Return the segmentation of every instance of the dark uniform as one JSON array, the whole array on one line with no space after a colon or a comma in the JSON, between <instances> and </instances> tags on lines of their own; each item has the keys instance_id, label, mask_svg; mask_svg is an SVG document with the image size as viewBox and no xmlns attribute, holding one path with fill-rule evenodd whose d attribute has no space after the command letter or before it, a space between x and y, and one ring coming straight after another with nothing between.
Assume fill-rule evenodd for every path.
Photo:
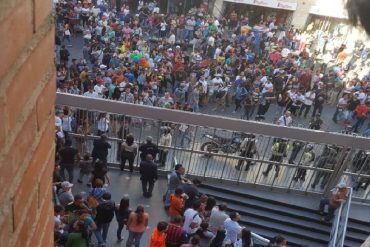
<instances>
[{"instance_id":1,"label":"dark uniform","mask_svg":"<svg viewBox=\"0 0 370 247\"><path fill-rule=\"evenodd\" d=\"M290 147L290 146L287 139L279 139L273 144L272 151L272 155L270 159L270 161L273 161L281 163L283 160L283 158L287 156L287 153ZM268 176L268 175L274 164L269 164L267 170L262 173L264 176ZM279 165L275 165L275 169L276 173L275 172L275 177L278 177L279 171L280 169Z\"/></svg>"}]
</instances>

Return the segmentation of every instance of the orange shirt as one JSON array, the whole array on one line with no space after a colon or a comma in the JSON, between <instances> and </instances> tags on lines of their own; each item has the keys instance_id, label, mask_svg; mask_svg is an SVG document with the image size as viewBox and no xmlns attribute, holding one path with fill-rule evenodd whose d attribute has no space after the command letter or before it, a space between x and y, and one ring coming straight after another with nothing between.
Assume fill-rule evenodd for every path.
<instances>
[{"instance_id":1,"label":"orange shirt","mask_svg":"<svg viewBox=\"0 0 370 247\"><path fill-rule=\"evenodd\" d=\"M151 236L150 243L150 247L164 247L166 246L165 243L166 236L164 232L159 232L157 228L155 228Z\"/></svg>"},{"instance_id":2,"label":"orange shirt","mask_svg":"<svg viewBox=\"0 0 370 247\"><path fill-rule=\"evenodd\" d=\"M169 215L172 217L179 216L177 215L182 215L182 213L184 206L184 202L182 197L179 197L174 194L171 194L170 199Z\"/></svg>"},{"instance_id":3,"label":"orange shirt","mask_svg":"<svg viewBox=\"0 0 370 247\"><path fill-rule=\"evenodd\" d=\"M145 231L145 230L148 225L148 221L149 217L148 213L144 213L143 217L143 221L139 224L137 224L137 215L135 212L131 212L131 213L129 216L128 222L127 224L129 231L137 233L141 233Z\"/></svg>"}]
</instances>

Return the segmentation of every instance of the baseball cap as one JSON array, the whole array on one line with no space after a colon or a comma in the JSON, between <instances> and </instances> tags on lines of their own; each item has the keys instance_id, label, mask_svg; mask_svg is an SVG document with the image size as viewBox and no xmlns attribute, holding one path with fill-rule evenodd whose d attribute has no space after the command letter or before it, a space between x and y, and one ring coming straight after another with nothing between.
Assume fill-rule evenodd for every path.
<instances>
[{"instance_id":1,"label":"baseball cap","mask_svg":"<svg viewBox=\"0 0 370 247\"><path fill-rule=\"evenodd\" d=\"M64 188L69 188L73 187L73 184L67 181L65 181L61 183L61 187Z\"/></svg>"}]
</instances>

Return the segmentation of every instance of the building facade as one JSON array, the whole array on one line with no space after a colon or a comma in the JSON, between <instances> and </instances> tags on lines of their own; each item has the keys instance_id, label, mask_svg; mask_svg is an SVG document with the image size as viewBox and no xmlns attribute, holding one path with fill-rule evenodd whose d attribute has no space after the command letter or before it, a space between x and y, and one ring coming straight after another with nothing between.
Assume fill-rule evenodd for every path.
<instances>
[{"instance_id":1,"label":"building facade","mask_svg":"<svg viewBox=\"0 0 370 247\"><path fill-rule=\"evenodd\" d=\"M55 133L53 107L55 99L54 46L54 36L53 19L51 13L51 1L33 0L0 1L0 32L5 36L0 41L1 50L0 63L0 114L1 118L0 129L0 232L1 246L7 247L18 246L53 246L53 236L52 231L54 223L53 216L52 191L52 175L55 157L54 144Z\"/></svg>"}]
</instances>

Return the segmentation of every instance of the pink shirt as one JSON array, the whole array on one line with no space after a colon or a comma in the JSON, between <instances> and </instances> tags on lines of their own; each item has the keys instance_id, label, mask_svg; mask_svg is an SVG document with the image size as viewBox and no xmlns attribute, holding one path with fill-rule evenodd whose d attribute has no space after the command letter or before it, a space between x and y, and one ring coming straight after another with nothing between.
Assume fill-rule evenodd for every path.
<instances>
[{"instance_id":1,"label":"pink shirt","mask_svg":"<svg viewBox=\"0 0 370 247\"><path fill-rule=\"evenodd\" d=\"M129 231L133 232L140 233L145 231L147 226L148 226L148 221L149 217L148 213L144 213L143 219L141 223L139 224L137 224L137 215L135 212L131 212L131 213L129 217L127 225L128 225Z\"/></svg>"}]
</instances>

